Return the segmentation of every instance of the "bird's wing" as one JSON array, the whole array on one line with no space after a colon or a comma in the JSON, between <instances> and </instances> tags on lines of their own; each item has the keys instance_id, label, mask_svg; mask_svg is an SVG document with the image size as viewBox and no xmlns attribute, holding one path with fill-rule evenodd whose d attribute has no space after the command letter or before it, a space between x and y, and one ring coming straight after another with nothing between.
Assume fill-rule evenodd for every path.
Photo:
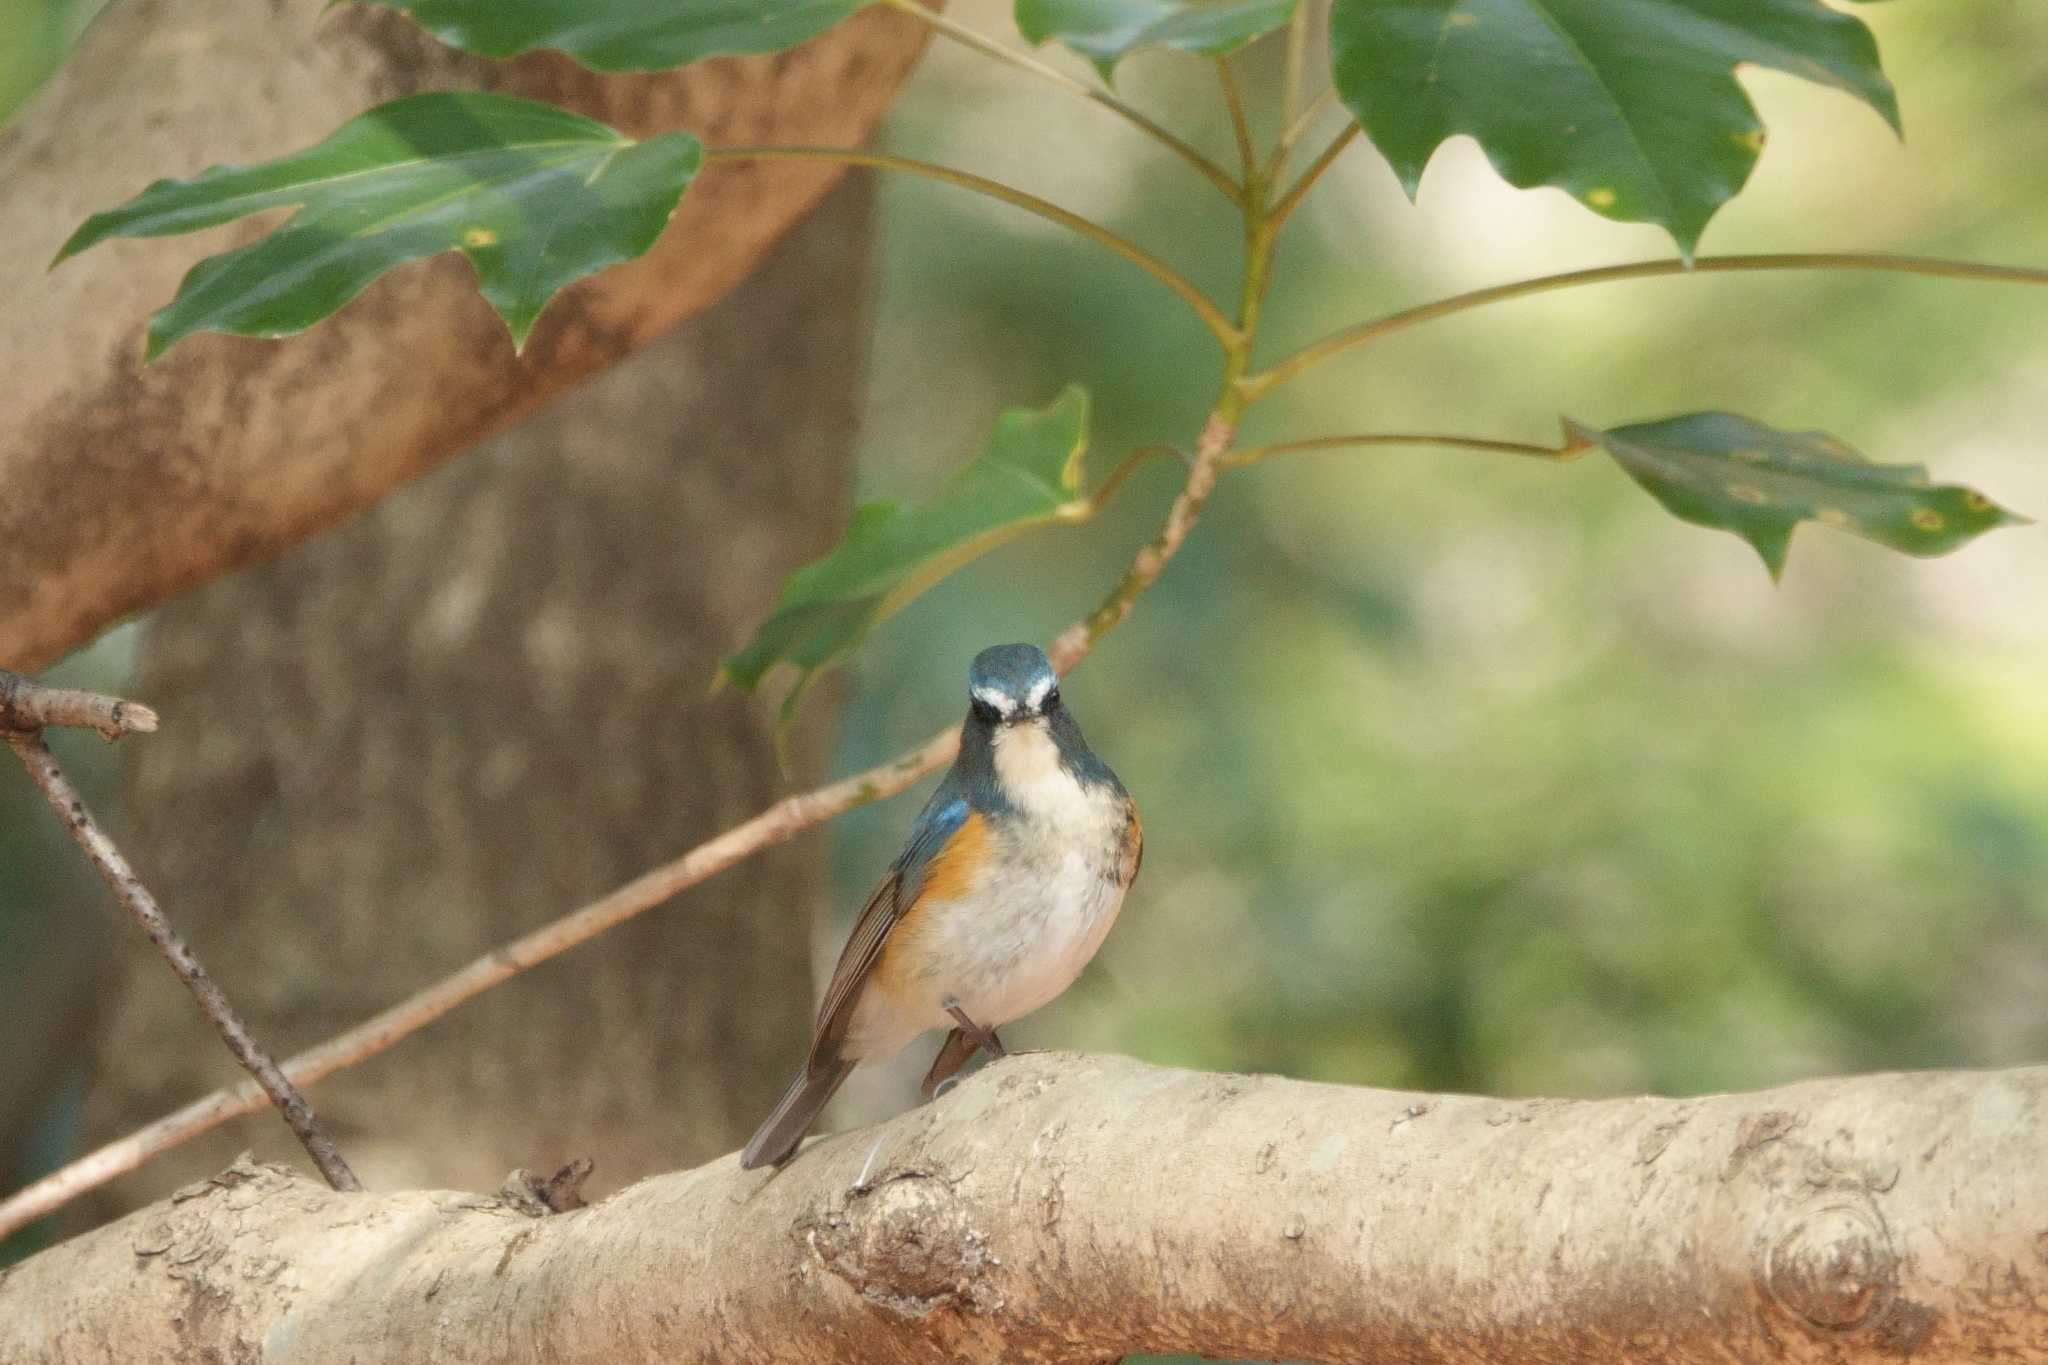
<instances>
[{"instance_id":1,"label":"bird's wing","mask_svg":"<svg viewBox=\"0 0 2048 1365\"><path fill-rule=\"evenodd\" d=\"M861 990L879 959L889 932L916 900L930 862L966 824L971 812L965 799L941 789L921 814L907 846L876 885L851 932L821 1002L809 1064L813 1072L835 1064Z\"/></svg>"}]
</instances>

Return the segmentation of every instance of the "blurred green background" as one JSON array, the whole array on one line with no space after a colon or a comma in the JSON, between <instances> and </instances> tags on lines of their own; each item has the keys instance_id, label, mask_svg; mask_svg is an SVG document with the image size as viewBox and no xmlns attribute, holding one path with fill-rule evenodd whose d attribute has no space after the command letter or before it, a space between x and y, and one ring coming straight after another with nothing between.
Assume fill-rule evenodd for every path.
<instances>
[{"instance_id":1,"label":"blurred green background","mask_svg":"<svg viewBox=\"0 0 2048 1365\"><path fill-rule=\"evenodd\" d=\"M1293 456L1228 480L1172 570L1065 690L1077 716L1142 804L1149 841L1145 873L1099 962L1067 997L1017 1028L1013 1043L1123 1051L1152 1061L1386 1086L1576 1095L1753 1087L1832 1071L2039 1061L2048 1039L2048 540L2037 527L1998 532L1944 560L1918 562L1809 526L1799 531L1781 588L1736 538L1677 523L1601 459L1559 467L1474 454L1380 451ZM1649 282L1550 295L1431 325L1326 365L1255 416L1250 438L1419 427L1550 442L1560 414L1609 425L1709 407L1835 433L1878 460L1925 462L2023 512L2048 515L2048 308L2038 290L1874 276L1779 275ZM1044 402L1071 380L1095 396L1097 472L1135 443L1193 440L1217 369L1209 338L1152 280L1059 230L940 186L886 180L862 482L870 494L918 497L976 447L999 407ZM1744 76L1773 133L1754 184L1709 229L1705 251L1875 249L2037 264L2048 254L2048 9L2014 0L1866 7L1906 111L1906 144L1850 99L1768 73ZM1350 151L1285 236L1264 355L1390 307L1526 274L1670 254L1661 234L1600 221L1556 193L1509 190L1462 140L1440 153L1412 207L1368 146ZM1238 223L1198 179L1097 110L940 43L895 111L886 145L1023 184L1143 240L1215 292L1233 290ZM998 639L1044 639L1091 606L1158 520L1176 475L1155 463L1098 523L1030 538L948 582L879 629L853 670L840 768L878 761L959 712L965 659ZM46 914L86 873L11 780L0 784L0 957L49 940ZM96 6L0 0L0 112L24 95ZM1202 64L1157 55L1124 66L1121 92L1229 153L1213 76ZM915 798L855 814L834 830L847 911L899 843ZM925 1057L855 1092L850 1113L900 1107ZM1281 65L1270 45L1240 59L1264 109ZM951 12L1008 37L1002 8L977 0ZM77 667L118 684L120 642Z\"/></svg>"},{"instance_id":2,"label":"blurred green background","mask_svg":"<svg viewBox=\"0 0 2048 1365\"><path fill-rule=\"evenodd\" d=\"M1813 526L1799 531L1781 588L1736 538L1675 522L1603 459L1557 467L1477 454L1383 451L1289 456L1228 480L1167 575L1065 690L1071 706L1146 811L1146 870L1098 964L1067 997L1017 1028L1026 1045L1122 1050L1150 1060L1378 1085L1580 1095L1750 1087L1839 1070L2038 1061L2048 1042L2048 542L2036 527L1997 533L1945 560L1914 561ZM1827 428L1880 461L1921 461L2037 515L2048 514L2048 310L2039 291L1871 276L1777 275L1611 285L1524 301L1430 325L1328 364L1253 417L1253 437L1430 428L1554 442L1560 413L1608 424L1721 406L1790 428ZM1192 443L1214 381L1213 345L1170 294L1084 241L940 186L884 180L883 266L863 469L869 493L916 497L977 443L1001 405L1044 402L1070 379L1095 395L1097 470L1140 442ZM1849 98L1767 72L1743 75L1773 134L1754 183L1709 229L1705 251L1878 249L2037 263L2048 257L2048 11L1996 0L1863 8L1903 97L1906 145ZM1371 149L1355 145L1286 233L1263 353L1269 358L1347 321L1501 279L1671 253L1659 232L1606 223L1554 192L1509 189L1463 139L1438 154L1412 207ZM986 170L1106 220L1226 297L1234 287L1237 221L1187 169L1098 111L941 43L889 121L892 150ZM881 759L959 708L959 665L981 643L1048 636L1088 608L1155 524L1178 476L1154 464L1101 523L1024 540L885 623L858 662L844 764ZM1231 155L1213 75L1201 63L1158 53L1124 64L1119 91ZM858 813L838 830L847 906L892 852L911 811L902 804ZM1271 44L1239 62L1270 104L1282 54ZM1007 32L1003 7L981 0L953 11L988 32ZM903 1076L872 1100L901 1103Z\"/></svg>"}]
</instances>

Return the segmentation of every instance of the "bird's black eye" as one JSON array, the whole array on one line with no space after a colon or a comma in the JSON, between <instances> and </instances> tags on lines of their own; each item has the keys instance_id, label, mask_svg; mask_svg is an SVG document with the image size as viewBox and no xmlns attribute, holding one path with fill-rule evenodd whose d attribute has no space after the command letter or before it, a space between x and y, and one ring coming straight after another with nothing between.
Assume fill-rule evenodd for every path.
<instances>
[{"instance_id":1,"label":"bird's black eye","mask_svg":"<svg viewBox=\"0 0 2048 1365\"><path fill-rule=\"evenodd\" d=\"M1045 695L1040 708L1042 712L1049 713L1060 705L1061 695L1058 688L1054 687Z\"/></svg>"},{"instance_id":2,"label":"bird's black eye","mask_svg":"<svg viewBox=\"0 0 2048 1365\"><path fill-rule=\"evenodd\" d=\"M997 723L1000 718L998 711L992 704L977 697L971 701L971 709L975 718L984 723L992 725Z\"/></svg>"}]
</instances>

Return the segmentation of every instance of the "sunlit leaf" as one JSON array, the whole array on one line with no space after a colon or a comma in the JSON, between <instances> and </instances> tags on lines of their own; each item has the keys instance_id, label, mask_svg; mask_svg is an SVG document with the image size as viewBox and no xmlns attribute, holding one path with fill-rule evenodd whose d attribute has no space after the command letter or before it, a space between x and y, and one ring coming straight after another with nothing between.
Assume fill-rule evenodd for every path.
<instances>
[{"instance_id":1,"label":"sunlit leaf","mask_svg":"<svg viewBox=\"0 0 2048 1365\"><path fill-rule=\"evenodd\" d=\"M65 245L58 261L111 237L169 235L215 226L262 210L298 206L282 226L250 245L204 260L186 275L173 301L150 321L146 353L152 358L187 335L204 330L274 337L300 331L339 309L378 276L398 264L453 249L469 257L483 293L522 346L543 306L565 285L651 248L701 163L701 144L680 131L637 143L596 122L545 104L482 93L428 93L397 100L356 117L314 147L254 166L217 166L185 181L158 181L126 205L91 217Z\"/></svg>"},{"instance_id":2,"label":"sunlit leaf","mask_svg":"<svg viewBox=\"0 0 2048 1365\"><path fill-rule=\"evenodd\" d=\"M1689 255L1714 212L1746 183L1765 140L1764 125L1733 74L1738 63L1766 66L1846 91L1899 127L1896 96L1879 65L1875 39L1861 21L1816 0L1334 0L1330 29L1334 81L1342 100L1390 162L1413 198L1428 159L1444 140L1459 133L1475 136L1503 178L1518 186L1558 186L1607 218L1660 223Z\"/></svg>"},{"instance_id":3,"label":"sunlit leaf","mask_svg":"<svg viewBox=\"0 0 2048 1365\"><path fill-rule=\"evenodd\" d=\"M1567 420L1566 431L1573 444L1602 446L1654 498L1680 519L1737 533L1757 550L1774 578L1781 573L1792 533L1798 522L1812 520L1915 556L1940 556L1994 527L2025 522L1970 487L1931 484L1923 466L1876 464L1825 432L1785 432L1732 413L1704 412L1601 431Z\"/></svg>"},{"instance_id":4,"label":"sunlit leaf","mask_svg":"<svg viewBox=\"0 0 2048 1365\"><path fill-rule=\"evenodd\" d=\"M1014 14L1019 31L1034 44L1056 39L1092 61L1107 81L1117 63L1131 52L1148 47L1166 47L1205 56L1221 56L1259 36L1285 25L1291 17L1297 0L1016 0Z\"/></svg>"},{"instance_id":5,"label":"sunlit leaf","mask_svg":"<svg viewBox=\"0 0 2048 1365\"><path fill-rule=\"evenodd\" d=\"M914 507L878 501L859 508L843 541L826 556L794 572L785 583L773 613L744 648L726 661L722 675L751 690L779 663L794 666L799 679L783 705L788 717L815 676L852 653L875 624L965 563L1036 527L1087 519L1096 506L1082 491L1088 403L1085 391L1070 387L1047 409L1006 409L981 453L946 481L931 499Z\"/></svg>"},{"instance_id":6,"label":"sunlit leaf","mask_svg":"<svg viewBox=\"0 0 2048 1365\"><path fill-rule=\"evenodd\" d=\"M863 7L865 0L361 0L403 11L445 43L488 57L503 57L542 48L562 51L595 70L644 71L683 65L709 57L775 52L813 38Z\"/></svg>"}]
</instances>

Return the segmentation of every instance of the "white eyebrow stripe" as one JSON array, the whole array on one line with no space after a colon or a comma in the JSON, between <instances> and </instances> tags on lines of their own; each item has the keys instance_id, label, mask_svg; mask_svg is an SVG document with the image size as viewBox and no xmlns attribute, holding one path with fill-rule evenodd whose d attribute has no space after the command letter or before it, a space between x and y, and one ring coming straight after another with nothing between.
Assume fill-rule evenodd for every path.
<instances>
[{"instance_id":1,"label":"white eyebrow stripe","mask_svg":"<svg viewBox=\"0 0 2048 1365\"><path fill-rule=\"evenodd\" d=\"M1027 705L1034 710L1038 709L1057 682L1056 678L1048 677L1041 680L1034 685L1029 695Z\"/></svg>"},{"instance_id":2,"label":"white eyebrow stripe","mask_svg":"<svg viewBox=\"0 0 2048 1365\"><path fill-rule=\"evenodd\" d=\"M1016 705L1014 698L994 688L977 687L971 690L975 698L1006 716L1014 712Z\"/></svg>"}]
</instances>

